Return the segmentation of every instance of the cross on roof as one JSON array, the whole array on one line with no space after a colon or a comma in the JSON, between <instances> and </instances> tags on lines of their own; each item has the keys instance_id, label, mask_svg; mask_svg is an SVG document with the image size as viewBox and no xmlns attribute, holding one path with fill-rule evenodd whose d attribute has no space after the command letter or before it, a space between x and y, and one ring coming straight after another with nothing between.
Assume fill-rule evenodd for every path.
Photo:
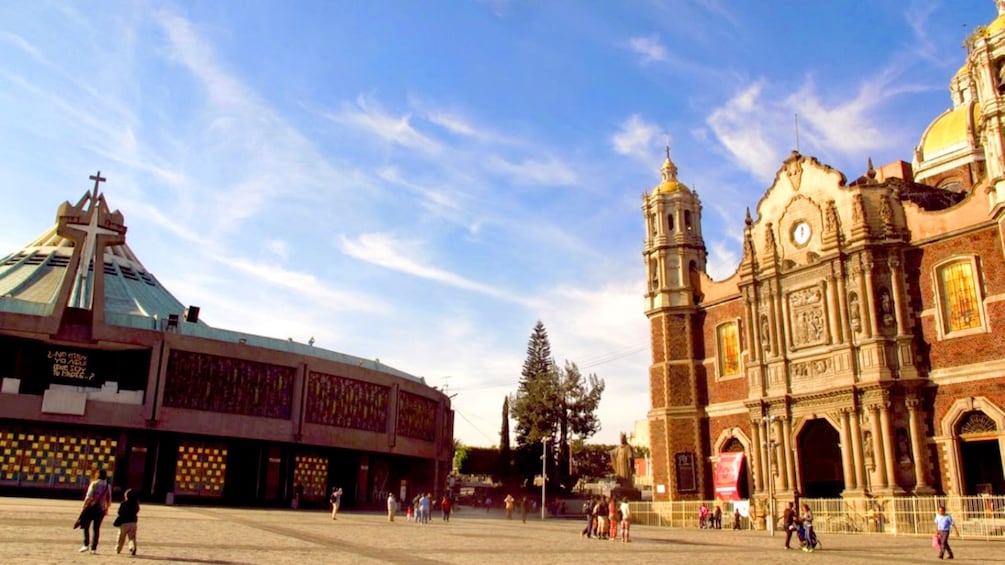
<instances>
[{"instance_id":1,"label":"cross on roof","mask_svg":"<svg viewBox=\"0 0 1005 565\"><path fill-rule=\"evenodd\" d=\"M89 179L95 181L94 189L94 193L93 197L96 201L98 197L99 183L107 181L107 179L101 176L100 169L96 174L89 176Z\"/></svg>"}]
</instances>

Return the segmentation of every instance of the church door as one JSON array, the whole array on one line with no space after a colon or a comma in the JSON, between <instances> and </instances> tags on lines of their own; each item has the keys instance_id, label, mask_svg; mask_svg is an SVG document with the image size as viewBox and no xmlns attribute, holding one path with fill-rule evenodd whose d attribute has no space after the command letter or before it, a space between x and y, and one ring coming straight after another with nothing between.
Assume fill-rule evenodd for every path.
<instances>
[{"instance_id":1,"label":"church door","mask_svg":"<svg viewBox=\"0 0 1005 565\"><path fill-rule=\"evenodd\" d=\"M808 422L801 432L799 438L800 462L803 492L802 496L809 498L838 498L845 488L843 477L842 461L839 432L826 420L817 418Z\"/></svg>"},{"instance_id":2,"label":"church door","mask_svg":"<svg viewBox=\"0 0 1005 565\"><path fill-rule=\"evenodd\" d=\"M958 423L957 429L960 439L960 457L962 462L964 495L990 494L999 495L1005 494L1005 480L1003 476L1002 455L998 438L999 434L995 421L981 411L971 411L964 415Z\"/></svg>"}]
</instances>

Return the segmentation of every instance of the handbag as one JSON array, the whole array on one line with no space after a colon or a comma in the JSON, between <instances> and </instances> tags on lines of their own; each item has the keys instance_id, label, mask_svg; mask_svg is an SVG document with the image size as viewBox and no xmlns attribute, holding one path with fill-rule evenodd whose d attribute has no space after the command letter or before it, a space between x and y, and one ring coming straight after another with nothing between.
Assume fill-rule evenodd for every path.
<instances>
[{"instance_id":1,"label":"handbag","mask_svg":"<svg viewBox=\"0 0 1005 565\"><path fill-rule=\"evenodd\" d=\"M933 534L931 543L931 547L934 549L940 549L941 547L940 537L939 534Z\"/></svg>"},{"instance_id":2,"label":"handbag","mask_svg":"<svg viewBox=\"0 0 1005 565\"><path fill-rule=\"evenodd\" d=\"M121 516L117 516L113 522L113 526L118 527L120 527L123 523L122 517Z\"/></svg>"}]
</instances>

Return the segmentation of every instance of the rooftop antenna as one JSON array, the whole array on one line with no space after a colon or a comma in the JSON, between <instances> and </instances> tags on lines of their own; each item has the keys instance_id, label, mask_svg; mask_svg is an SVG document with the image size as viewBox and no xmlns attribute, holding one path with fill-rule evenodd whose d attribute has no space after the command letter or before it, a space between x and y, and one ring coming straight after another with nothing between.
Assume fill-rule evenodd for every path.
<instances>
[{"instance_id":1,"label":"rooftop antenna","mask_svg":"<svg viewBox=\"0 0 1005 565\"><path fill-rule=\"evenodd\" d=\"M795 146L796 152L799 152L800 147L799 138L799 126L798 113L794 113L794 119L795 141Z\"/></svg>"}]
</instances>

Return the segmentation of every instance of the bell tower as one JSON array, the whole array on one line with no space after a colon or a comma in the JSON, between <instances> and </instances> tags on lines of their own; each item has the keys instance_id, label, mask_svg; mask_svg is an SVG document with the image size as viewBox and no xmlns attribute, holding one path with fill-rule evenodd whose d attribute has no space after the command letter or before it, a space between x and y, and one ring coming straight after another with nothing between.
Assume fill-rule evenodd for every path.
<instances>
[{"instance_id":1,"label":"bell tower","mask_svg":"<svg viewBox=\"0 0 1005 565\"><path fill-rule=\"evenodd\" d=\"M701 279L705 272L707 254L701 231L701 204L698 195L677 179L677 168L671 159L667 147L661 182L651 192L644 194L642 208L646 225L646 234L643 253L647 273L646 314L650 322L652 361L650 369L651 408L649 415L654 484L654 500L699 499L705 496L708 484L706 433L707 421L701 417L703 393L697 388L704 370L702 363L704 358L700 303L702 298Z\"/></svg>"}]
</instances>

